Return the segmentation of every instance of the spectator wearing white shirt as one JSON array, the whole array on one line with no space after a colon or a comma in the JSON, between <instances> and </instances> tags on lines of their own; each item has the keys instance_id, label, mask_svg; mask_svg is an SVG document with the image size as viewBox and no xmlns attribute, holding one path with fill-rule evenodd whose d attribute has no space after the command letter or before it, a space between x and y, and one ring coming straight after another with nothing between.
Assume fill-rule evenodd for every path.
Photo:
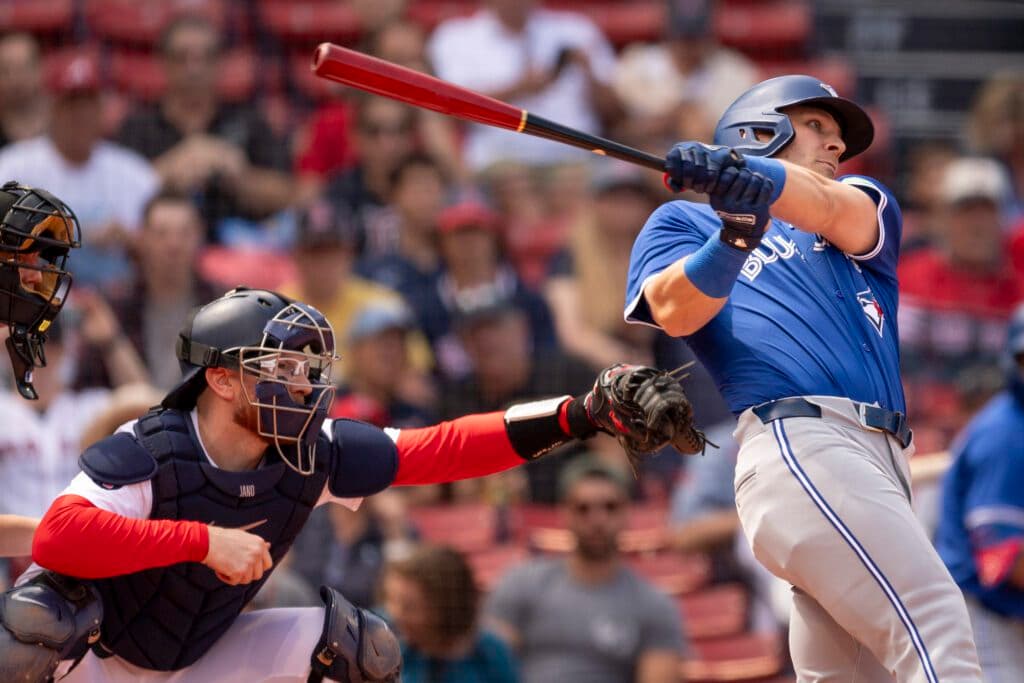
<instances>
[{"instance_id":1,"label":"spectator wearing white shirt","mask_svg":"<svg viewBox=\"0 0 1024 683\"><path fill-rule=\"evenodd\" d=\"M128 270L125 248L126 237L139 223L143 206L158 189L159 179L147 160L126 148L102 139L102 109L99 74L94 60L84 54L71 60L54 78L51 86L54 96L51 123L47 134L9 145L0 152L0 179L16 179L25 184L44 186L74 207L83 231L83 249L75 257L75 281L95 284L104 283L125 275Z\"/></svg>"},{"instance_id":2,"label":"spectator wearing white shirt","mask_svg":"<svg viewBox=\"0 0 1024 683\"><path fill-rule=\"evenodd\" d=\"M537 8L536 0L487 0L484 7L470 17L451 19L438 26L428 44L428 55L437 75L441 78L495 97L577 129L597 133L620 113L617 99L609 85L615 65L614 51L596 25L581 14ZM480 170L498 161L513 160L535 166L551 165L581 159L584 153L566 146L486 126L473 126L468 133L465 151L467 165L474 170Z\"/></svg>"}]
</instances>

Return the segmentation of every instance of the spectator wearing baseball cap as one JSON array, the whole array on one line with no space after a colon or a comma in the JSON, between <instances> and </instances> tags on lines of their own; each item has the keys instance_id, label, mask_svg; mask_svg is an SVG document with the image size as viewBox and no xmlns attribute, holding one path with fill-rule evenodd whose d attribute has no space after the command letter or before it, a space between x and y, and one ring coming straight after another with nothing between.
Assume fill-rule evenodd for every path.
<instances>
[{"instance_id":1,"label":"spectator wearing baseball cap","mask_svg":"<svg viewBox=\"0 0 1024 683\"><path fill-rule=\"evenodd\" d=\"M357 313L345 337L347 351L345 381L339 388L330 416L358 419L382 427L420 427L433 424L434 418L427 409L404 399L403 390L409 370L409 342L416 329L411 311L402 303L390 301L379 301L368 304Z\"/></svg>"},{"instance_id":2,"label":"spectator wearing baseball cap","mask_svg":"<svg viewBox=\"0 0 1024 683\"><path fill-rule=\"evenodd\" d=\"M532 348L541 353L555 346L554 328L549 309L543 299L525 286L505 257L499 216L479 199L469 198L450 205L441 212L438 221L438 241L442 264L442 270L437 289L443 309L439 311L436 322L439 332L434 344L439 366L444 375L457 377L469 371L468 360L456 334L450 329L450 322L462 309L471 308L492 300L507 301L524 312L529 324Z\"/></svg>"},{"instance_id":3,"label":"spectator wearing baseball cap","mask_svg":"<svg viewBox=\"0 0 1024 683\"><path fill-rule=\"evenodd\" d=\"M378 304L403 305L402 298L397 292L354 273L359 228L352 219L351 212L344 210L336 203L320 199L299 211L296 236L292 251L296 274L294 280L282 286L280 291L287 296L307 302L322 311L334 329L337 342L345 342L358 312L368 306ZM410 343L412 370L423 374L433 363L428 343L419 334ZM343 371L347 350L342 347Z\"/></svg>"},{"instance_id":4,"label":"spectator wearing baseball cap","mask_svg":"<svg viewBox=\"0 0 1024 683\"><path fill-rule=\"evenodd\" d=\"M452 316L452 327L469 359L471 371L463 377L446 379L442 384L439 403L442 420L454 418L469 405L480 411L502 410L516 402L566 394L579 395L592 387L594 373L583 362L564 354L556 346L540 354L534 351L528 314L510 298L492 297L463 302ZM530 463L526 468L530 499L536 502L554 502L557 475L562 465L562 458L544 458ZM572 443L561 448L563 454L575 453L580 447Z\"/></svg>"},{"instance_id":5,"label":"spectator wearing baseball cap","mask_svg":"<svg viewBox=\"0 0 1024 683\"><path fill-rule=\"evenodd\" d=\"M102 77L93 53L83 51L61 61L51 74L49 85L53 100L48 134L9 145L0 152L0 178L13 178L30 185L45 186L74 208L82 228L83 246L75 256L75 277L77 283L106 284L127 277L129 272L126 245L140 223L144 205L159 188L158 177L148 162L132 151L103 139Z\"/></svg>"},{"instance_id":6,"label":"spectator wearing baseball cap","mask_svg":"<svg viewBox=\"0 0 1024 683\"><path fill-rule=\"evenodd\" d=\"M935 247L918 250L901 259L899 270L901 305L900 315L901 363L910 408L920 412L922 418L914 432L920 449L943 448L972 412L1000 387L1001 375L998 368L1004 325L1015 305L1024 299L1024 280L1014 272L1007 248L1010 237L1003 211L1010 196L1010 186L1003 167L994 160L982 158L960 158L948 164L941 182L941 228Z\"/></svg>"}]
</instances>

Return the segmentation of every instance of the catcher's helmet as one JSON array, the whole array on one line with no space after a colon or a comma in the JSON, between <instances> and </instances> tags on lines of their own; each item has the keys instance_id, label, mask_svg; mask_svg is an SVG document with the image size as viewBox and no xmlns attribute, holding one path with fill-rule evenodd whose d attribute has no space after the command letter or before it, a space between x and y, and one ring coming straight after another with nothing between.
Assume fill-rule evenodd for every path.
<instances>
[{"instance_id":1,"label":"catcher's helmet","mask_svg":"<svg viewBox=\"0 0 1024 683\"><path fill-rule=\"evenodd\" d=\"M766 80L752 87L733 102L718 122L714 136L714 143L731 147L744 154L769 157L781 151L793 138L795 133L789 117L782 111L786 107L801 105L821 108L831 114L840 126L846 149L838 161L844 161L866 150L872 142L874 130L871 120L861 107L850 100L840 97L832 87L813 77L804 75L787 75ZM768 141L758 142L753 130L769 131L773 136Z\"/></svg>"},{"instance_id":2,"label":"catcher's helmet","mask_svg":"<svg viewBox=\"0 0 1024 683\"><path fill-rule=\"evenodd\" d=\"M323 315L313 307L271 291L237 288L192 312L179 335L175 349L184 375L181 381L162 401L163 407L190 410L206 386L205 369L219 367L237 371L256 380L251 394L243 380L242 387L248 402L258 408L258 433L272 442L285 463L302 474L311 474L314 468L316 439L334 396L330 374L335 355L333 330ZM292 392L298 387L309 390L300 403L295 400Z\"/></svg>"},{"instance_id":3,"label":"catcher's helmet","mask_svg":"<svg viewBox=\"0 0 1024 683\"><path fill-rule=\"evenodd\" d=\"M19 393L28 400L37 398L32 382L32 368L46 364L43 348L46 332L66 301L72 282L67 263L70 249L80 246L80 229L75 215L64 202L44 190L21 185L15 180L0 186L0 324L7 324L9 334L6 344L11 360Z\"/></svg>"}]
</instances>

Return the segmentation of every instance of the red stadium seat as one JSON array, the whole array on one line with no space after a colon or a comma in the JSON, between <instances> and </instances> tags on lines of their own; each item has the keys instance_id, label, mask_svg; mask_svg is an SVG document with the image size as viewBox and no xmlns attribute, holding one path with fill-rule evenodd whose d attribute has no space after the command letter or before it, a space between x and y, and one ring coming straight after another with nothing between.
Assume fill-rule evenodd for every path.
<instances>
[{"instance_id":1,"label":"red stadium seat","mask_svg":"<svg viewBox=\"0 0 1024 683\"><path fill-rule=\"evenodd\" d=\"M110 65L110 73L112 81L119 90L140 100L152 101L160 97L166 87L166 83L159 56L148 53L140 53L128 51L114 51L111 56ZM256 83L257 57L252 51L244 48L237 48L224 54L218 84L219 93L225 100L234 102L248 99L254 92Z\"/></svg>"},{"instance_id":2,"label":"red stadium seat","mask_svg":"<svg viewBox=\"0 0 1024 683\"><path fill-rule=\"evenodd\" d=\"M683 663L683 673L688 683L706 683L754 681L778 674L782 668L784 659L780 639L773 635L748 634L732 637L692 642L693 656Z\"/></svg>"},{"instance_id":3,"label":"red stadium seat","mask_svg":"<svg viewBox=\"0 0 1024 683\"><path fill-rule=\"evenodd\" d=\"M22 31L34 33L57 33L70 30L73 16L74 0L6 0L0 3L0 26L5 31Z\"/></svg>"},{"instance_id":4,"label":"red stadium seat","mask_svg":"<svg viewBox=\"0 0 1024 683\"><path fill-rule=\"evenodd\" d=\"M284 284L294 279L295 271L292 260L288 255L266 249L256 248L230 248L218 246L211 246L204 249L198 260L198 269L201 276L226 290L242 284L249 287L277 290Z\"/></svg>"},{"instance_id":5,"label":"red stadium seat","mask_svg":"<svg viewBox=\"0 0 1024 683\"><path fill-rule=\"evenodd\" d=\"M473 570L475 578L481 590L488 591L493 588L510 568L528 559L529 555L525 548L515 545L504 545L495 547L487 550L468 554L466 558Z\"/></svg>"},{"instance_id":6,"label":"red stadium seat","mask_svg":"<svg viewBox=\"0 0 1024 683\"><path fill-rule=\"evenodd\" d=\"M479 2L468 2L464 0L421 0L418 2L412 3L407 12L409 18L423 26L427 31L431 31L439 24L448 19L463 16L469 16L480 8Z\"/></svg>"},{"instance_id":7,"label":"red stadium seat","mask_svg":"<svg viewBox=\"0 0 1024 683\"><path fill-rule=\"evenodd\" d=\"M262 25L284 43L308 45L323 41L329 41L339 43L350 43L361 35L362 29L358 16L348 4L331 0L261 0L259 4L259 15Z\"/></svg>"},{"instance_id":8,"label":"red stadium seat","mask_svg":"<svg viewBox=\"0 0 1024 683\"><path fill-rule=\"evenodd\" d=\"M720 6L714 18L715 34L720 42L744 51L757 54L768 53L792 52L804 46L810 34L812 21L811 10L806 0L765 0L757 3L727 3Z\"/></svg>"},{"instance_id":9,"label":"red stadium seat","mask_svg":"<svg viewBox=\"0 0 1024 683\"><path fill-rule=\"evenodd\" d=\"M495 548L495 507L482 503L468 503L464 504L445 504L418 506L410 509L410 517L424 539L452 546L458 550L469 553L486 551Z\"/></svg>"},{"instance_id":10,"label":"red stadium seat","mask_svg":"<svg viewBox=\"0 0 1024 683\"><path fill-rule=\"evenodd\" d=\"M687 636L692 639L714 638L739 634L745 629L748 605L748 593L742 584L724 584L704 589L679 598L679 604L683 616Z\"/></svg>"},{"instance_id":11,"label":"red stadium seat","mask_svg":"<svg viewBox=\"0 0 1024 683\"><path fill-rule=\"evenodd\" d=\"M851 64L846 60L835 58L774 62L762 62L758 64L762 79L791 74L806 74L817 78L835 88L841 96L853 98L856 86L856 74Z\"/></svg>"},{"instance_id":12,"label":"red stadium seat","mask_svg":"<svg viewBox=\"0 0 1024 683\"><path fill-rule=\"evenodd\" d=\"M684 556L674 553L660 553L652 555L628 555L627 559L629 566L661 590L670 595L678 595L690 593L706 585L710 575L710 563L706 556L698 555Z\"/></svg>"},{"instance_id":13,"label":"red stadium seat","mask_svg":"<svg viewBox=\"0 0 1024 683\"><path fill-rule=\"evenodd\" d=\"M85 15L90 27L101 40L141 47L149 47L157 42L164 27L175 17L182 14L198 14L209 19L220 28L224 27L226 19L225 0L147 0L143 2L136 0L86 0Z\"/></svg>"}]
</instances>

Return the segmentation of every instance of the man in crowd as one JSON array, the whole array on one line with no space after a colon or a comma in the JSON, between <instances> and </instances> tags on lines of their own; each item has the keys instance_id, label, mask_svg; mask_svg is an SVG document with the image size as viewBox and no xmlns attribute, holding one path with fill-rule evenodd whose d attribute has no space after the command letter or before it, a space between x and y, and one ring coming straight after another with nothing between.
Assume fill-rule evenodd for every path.
<instances>
[{"instance_id":1,"label":"man in crowd","mask_svg":"<svg viewBox=\"0 0 1024 683\"><path fill-rule=\"evenodd\" d=\"M38 136L44 133L48 124L49 107L43 87L42 65L39 45L31 35L26 33L12 33L0 37L0 149L8 144Z\"/></svg>"},{"instance_id":2,"label":"man in crowd","mask_svg":"<svg viewBox=\"0 0 1024 683\"><path fill-rule=\"evenodd\" d=\"M85 237L85 245L76 260L76 279L79 283L104 284L126 277L129 271L127 248L130 234L137 229L145 202L158 190L159 180L148 162L133 151L104 140L100 77L96 61L84 52L69 60L55 75L50 85L54 96L51 121L46 134L9 145L0 154L0 178L16 178L23 183L44 186L73 206Z\"/></svg>"},{"instance_id":3,"label":"man in crowd","mask_svg":"<svg viewBox=\"0 0 1024 683\"><path fill-rule=\"evenodd\" d=\"M520 658L522 683L561 681L667 683L679 681L683 636L679 612L674 603L622 564L617 541L625 526L628 512L628 486L619 473L587 457L568 466L561 480L561 499L567 525L577 543L570 556L534 560L511 570L490 596L485 611L491 625L516 650Z\"/></svg>"},{"instance_id":4,"label":"man in crowd","mask_svg":"<svg viewBox=\"0 0 1024 683\"><path fill-rule=\"evenodd\" d=\"M286 145L279 141L263 118L256 110L246 106L224 104L218 95L217 80L222 46L217 28L203 17L186 15L174 21L165 29L159 44L167 86L163 99L154 106L142 108L126 119L119 134L121 142L151 160L163 184L173 189L201 196L201 211L209 230L218 238L221 220L231 217L259 220L285 208L292 199L293 188Z\"/></svg>"}]
</instances>

